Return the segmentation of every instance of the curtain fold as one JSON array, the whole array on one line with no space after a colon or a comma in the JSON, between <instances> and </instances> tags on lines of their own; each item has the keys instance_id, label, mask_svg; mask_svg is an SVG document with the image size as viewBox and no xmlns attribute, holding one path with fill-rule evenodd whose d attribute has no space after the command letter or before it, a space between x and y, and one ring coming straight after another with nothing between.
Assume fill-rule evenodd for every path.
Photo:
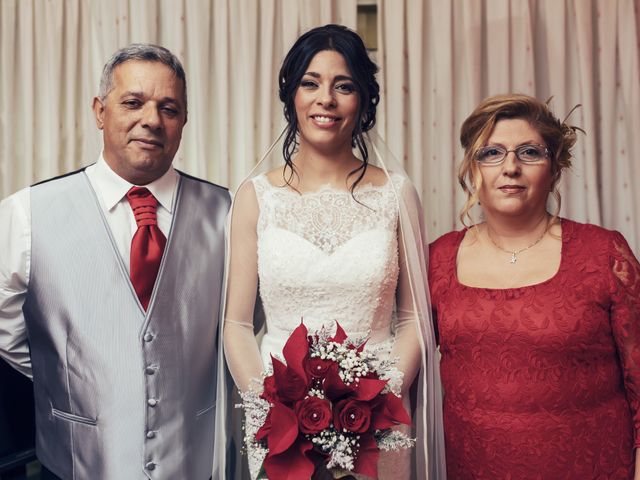
<instances>
[{"instance_id":1,"label":"curtain fold","mask_svg":"<svg viewBox=\"0 0 640 480\"><path fill-rule=\"evenodd\" d=\"M182 60L187 74L189 105L188 123L175 162L176 167L223 185L236 186L283 126L282 109L277 96L277 73L284 55L298 36L309 28L331 22L356 27L356 0L262 0L115 0L111 2L75 0L3 0L0 5L0 198L29 184L93 162L101 149L101 133L96 129L91 108L92 97L97 94L102 66L115 50L132 42L154 42L167 47Z\"/></svg>"},{"instance_id":2,"label":"curtain fold","mask_svg":"<svg viewBox=\"0 0 640 480\"><path fill-rule=\"evenodd\" d=\"M638 1L627 0L378 0L379 77L383 93L378 116L379 130L398 159L402 161L423 198L430 239L460 226L456 216L464 201L456 180L457 165L462 157L457 135L462 121L485 96L514 90L545 100L553 95L552 107L561 119L578 103L583 104L569 120L586 130L575 147L574 166L562 181L563 215L620 230L640 255L640 167L635 160L640 154L640 38ZM283 126L282 107L278 99L277 72L284 55L300 32L332 21L356 28L357 0L112 0L1 0L0 5L0 198L32 183L93 162L101 149L101 137L91 113L91 99L97 92L102 65L115 50L131 42L158 42L176 53L184 63L188 78L189 118L175 163L179 169L235 188Z\"/></svg>"},{"instance_id":3,"label":"curtain fold","mask_svg":"<svg viewBox=\"0 0 640 480\"><path fill-rule=\"evenodd\" d=\"M490 95L512 92L526 93L544 101L553 96L551 108L562 120L577 103L583 106L572 113L569 122L583 128L588 134L580 135L574 151L573 167L561 181L562 214L578 221L594 223L622 231L636 253L640 255L640 168L634 160L640 152L640 32L638 28L638 3L631 0L510 0L446 1L380 0L379 30L382 76L387 96L382 99L383 119L381 133L397 156L403 160L423 198L430 240L460 225L456 215L465 201L457 182L457 167L463 156L458 137L461 124L481 100Z\"/></svg>"}]
</instances>

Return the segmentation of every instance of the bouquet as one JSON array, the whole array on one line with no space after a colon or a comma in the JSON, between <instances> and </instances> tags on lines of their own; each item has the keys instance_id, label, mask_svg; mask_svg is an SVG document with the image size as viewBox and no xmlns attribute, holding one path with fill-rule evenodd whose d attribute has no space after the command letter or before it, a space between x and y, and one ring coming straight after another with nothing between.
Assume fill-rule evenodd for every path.
<instances>
[{"instance_id":1,"label":"bouquet","mask_svg":"<svg viewBox=\"0 0 640 480\"><path fill-rule=\"evenodd\" d=\"M301 323L290 336L283 349L284 363L272 356L273 372L263 375L262 389L251 389L242 395L243 402L240 406L245 409L245 440L253 468L252 477L285 480L311 478L317 467L323 465L335 476L360 473L377 479L377 462L380 450L396 450L413 447L414 440L391 427L400 424L411 425L411 420L398 395L393 392L386 375L395 368L392 360L381 361L372 353L364 350L365 342L355 343L349 340L339 323L334 337L324 328L310 336L306 327Z\"/></svg>"}]
</instances>

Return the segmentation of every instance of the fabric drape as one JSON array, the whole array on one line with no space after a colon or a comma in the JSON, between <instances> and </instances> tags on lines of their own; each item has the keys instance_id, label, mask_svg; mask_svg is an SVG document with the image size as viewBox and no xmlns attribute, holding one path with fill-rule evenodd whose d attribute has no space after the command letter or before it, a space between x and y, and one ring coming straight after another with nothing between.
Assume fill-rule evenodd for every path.
<instances>
[{"instance_id":1,"label":"fabric drape","mask_svg":"<svg viewBox=\"0 0 640 480\"><path fill-rule=\"evenodd\" d=\"M466 199L457 183L457 168L463 153L459 145L460 125L482 99L490 95L512 92L524 93L545 100L552 96L552 109L562 120L577 103L583 106L571 115L568 122L583 128L588 134L579 136L574 152L573 168L565 174L561 186L563 216L584 222L591 222L623 232L637 256L640 252L640 167L636 160L640 152L640 55L639 2L631 0L513 0L447 1L379 0L379 60L382 84L380 132L396 156L404 161L407 170L422 197L430 239L461 226L456 217Z\"/></svg>"},{"instance_id":2,"label":"fabric drape","mask_svg":"<svg viewBox=\"0 0 640 480\"><path fill-rule=\"evenodd\" d=\"M96 129L90 101L96 95L103 65L116 50L132 42L154 42L167 47L182 60L187 75L189 107L188 121L174 165L179 169L223 185L237 186L280 130L283 124L281 105L277 97L277 73L285 53L301 33L315 26L333 22L356 28L356 0L262 0L258 2L251 0L116 0L112 2L75 0L3 0L0 4L0 173L0 199L29 184L96 161L101 148L101 132Z\"/></svg>"},{"instance_id":3,"label":"fabric drape","mask_svg":"<svg viewBox=\"0 0 640 480\"><path fill-rule=\"evenodd\" d=\"M462 155L457 139L461 122L485 96L514 90L545 100L553 95L552 108L562 119L576 103L584 105L569 120L588 131L575 146L574 166L562 182L563 216L621 230L638 256L640 247L640 167L634 161L640 153L640 38L638 2L633 0L378 0L379 48L376 57L381 69L382 95L378 130L407 170L422 197L430 240L458 226L456 218L464 199L456 181L456 169ZM176 167L235 189L282 127L282 110L277 95L277 71L285 52L303 30L333 21L356 28L357 0L139 0L50 0L3 0L0 4L0 198L32 183L95 161L102 145L89 105L97 91L101 69L110 54L130 42L159 42L181 57L188 75L189 119L176 160Z\"/></svg>"}]
</instances>

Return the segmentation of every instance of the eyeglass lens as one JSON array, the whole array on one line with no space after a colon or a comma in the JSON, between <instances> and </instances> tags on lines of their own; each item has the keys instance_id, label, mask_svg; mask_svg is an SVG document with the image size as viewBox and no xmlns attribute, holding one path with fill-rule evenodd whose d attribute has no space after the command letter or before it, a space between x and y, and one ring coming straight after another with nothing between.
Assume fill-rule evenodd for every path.
<instances>
[{"instance_id":1,"label":"eyeglass lens","mask_svg":"<svg viewBox=\"0 0 640 480\"><path fill-rule=\"evenodd\" d=\"M547 155L547 149L540 145L532 145L522 145L513 150L508 150L500 146L488 146L479 150L476 156L476 160L481 163L492 164L500 163L505 159L507 154L513 151L518 159L522 162L527 163L534 163L539 162L545 159Z\"/></svg>"}]
</instances>

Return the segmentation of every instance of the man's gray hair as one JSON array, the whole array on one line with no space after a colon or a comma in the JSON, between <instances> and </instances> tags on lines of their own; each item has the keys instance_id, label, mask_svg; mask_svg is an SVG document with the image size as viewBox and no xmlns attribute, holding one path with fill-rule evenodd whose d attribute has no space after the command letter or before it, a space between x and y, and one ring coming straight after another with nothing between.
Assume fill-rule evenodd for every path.
<instances>
[{"instance_id":1,"label":"man's gray hair","mask_svg":"<svg viewBox=\"0 0 640 480\"><path fill-rule=\"evenodd\" d=\"M182 65L179 59L166 48L153 44L133 43L117 51L104 66L100 82L99 98L103 101L113 88L113 77L115 68L122 63L129 61L141 61L160 62L168 66L183 83L184 100L186 108L187 93L186 76Z\"/></svg>"}]
</instances>

